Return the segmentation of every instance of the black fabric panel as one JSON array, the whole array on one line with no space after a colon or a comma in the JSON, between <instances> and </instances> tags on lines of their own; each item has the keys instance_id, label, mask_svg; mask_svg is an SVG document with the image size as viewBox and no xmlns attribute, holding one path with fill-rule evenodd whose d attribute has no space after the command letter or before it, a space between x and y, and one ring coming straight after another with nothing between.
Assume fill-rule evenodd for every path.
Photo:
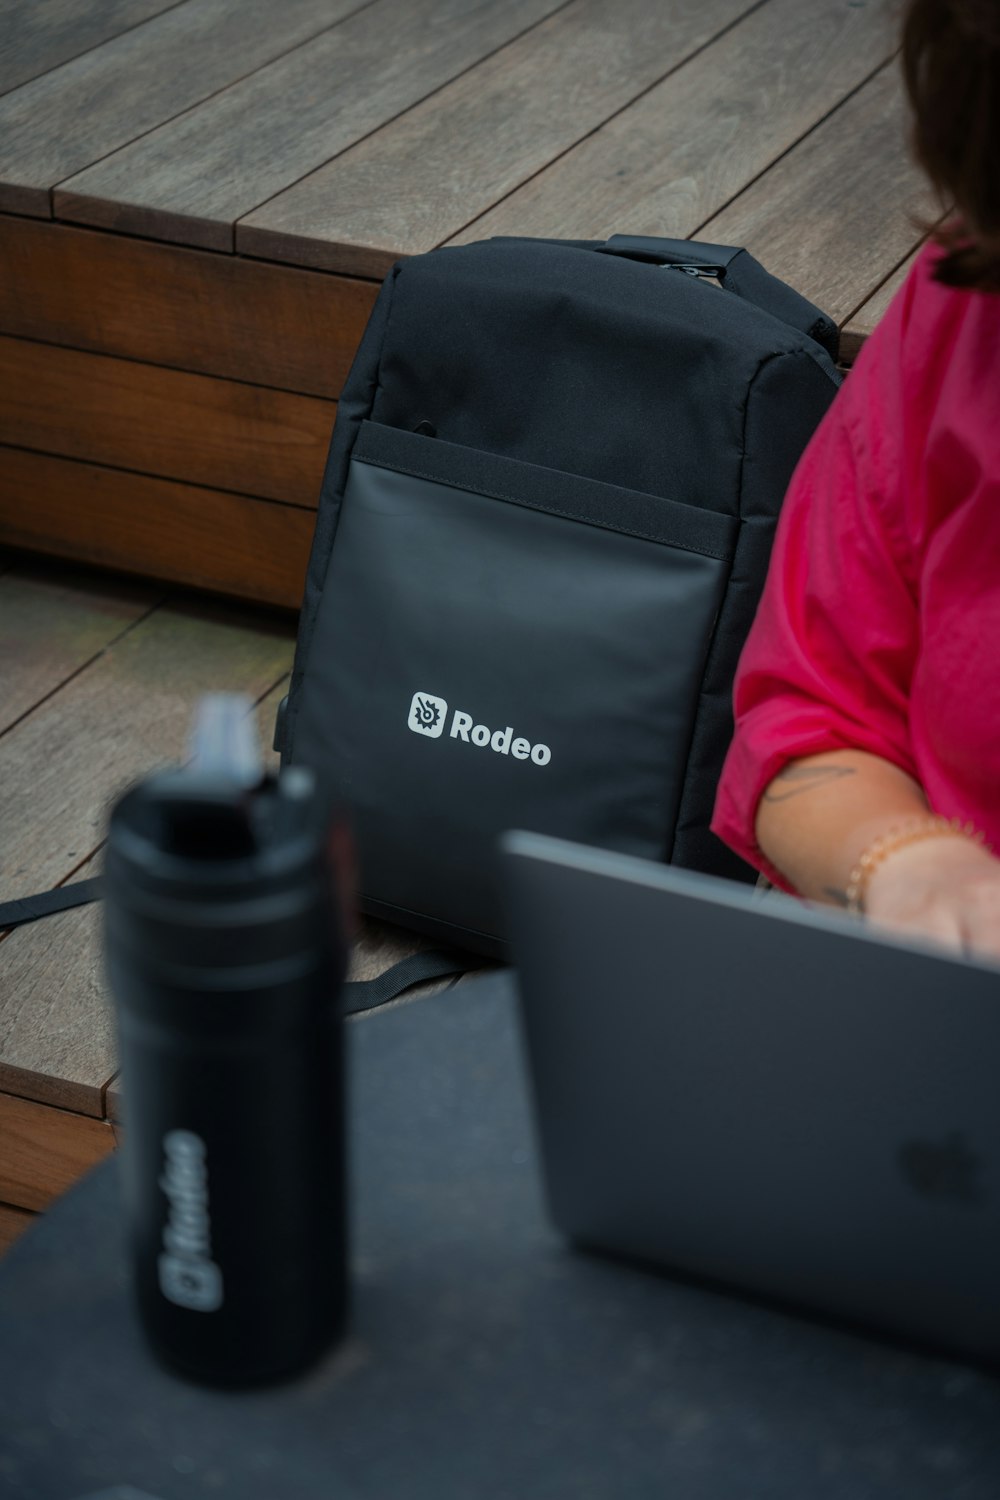
<instances>
[{"instance_id":1,"label":"black fabric panel","mask_svg":"<svg viewBox=\"0 0 1000 1500\"><path fill-rule=\"evenodd\" d=\"M707 283L653 266L549 242L509 240L446 248L407 262L398 277L372 420L407 431L426 419L444 441L714 511L738 515L744 395L763 357L795 345L797 335L751 306Z\"/></svg>"},{"instance_id":2,"label":"black fabric panel","mask_svg":"<svg viewBox=\"0 0 1000 1500\"><path fill-rule=\"evenodd\" d=\"M682 505L662 497L645 495L578 476L462 448L448 442L367 422L362 427L354 447L353 460L446 484L482 496L524 506L646 540L721 559L733 556L739 524L734 517Z\"/></svg>"},{"instance_id":3,"label":"black fabric panel","mask_svg":"<svg viewBox=\"0 0 1000 1500\"><path fill-rule=\"evenodd\" d=\"M724 287L818 343L833 360L838 356L839 330L834 322L815 305L765 270L745 249L690 241L616 235L595 249L661 265L697 266L718 274Z\"/></svg>"},{"instance_id":4,"label":"black fabric panel","mask_svg":"<svg viewBox=\"0 0 1000 1500\"><path fill-rule=\"evenodd\" d=\"M287 703L281 727L283 762L292 756L301 687L307 669L317 611L323 591L352 450L361 422L368 416L376 392L380 359L386 334L397 267L393 267L383 283L339 399L333 435L323 477L303 599Z\"/></svg>"},{"instance_id":5,"label":"black fabric panel","mask_svg":"<svg viewBox=\"0 0 1000 1500\"><path fill-rule=\"evenodd\" d=\"M354 458L301 706L295 752L353 812L364 896L491 936L502 935L496 840L506 828L523 827L655 858L662 857L675 819L704 661L729 564L697 552L675 549L362 462ZM439 703L431 731L416 731L411 718L415 694ZM518 741L546 752L544 762L519 751ZM433 440L414 440L436 457L440 446ZM464 739L456 714L467 716Z\"/></svg>"},{"instance_id":6,"label":"black fabric panel","mask_svg":"<svg viewBox=\"0 0 1000 1500\"><path fill-rule=\"evenodd\" d=\"M741 869L749 879L752 873L708 831L718 780L733 731L732 686L739 657L759 601L769 561L777 515L800 456L835 395L838 384L808 352L801 351L765 362L747 397L741 507L746 515L707 666L688 761L688 777L678 813L676 836L670 856L675 863L727 876Z\"/></svg>"},{"instance_id":7,"label":"black fabric panel","mask_svg":"<svg viewBox=\"0 0 1000 1500\"><path fill-rule=\"evenodd\" d=\"M394 924L404 926L448 946L495 960L510 961L509 945L505 940L437 918L431 917L424 912L398 906L361 893L358 897L358 909L365 914Z\"/></svg>"},{"instance_id":8,"label":"black fabric panel","mask_svg":"<svg viewBox=\"0 0 1000 1500\"><path fill-rule=\"evenodd\" d=\"M744 253L740 247L723 246L688 240L640 236L614 235L605 242L594 247L600 252L619 255L661 265L679 264L726 268L736 255Z\"/></svg>"},{"instance_id":9,"label":"black fabric panel","mask_svg":"<svg viewBox=\"0 0 1000 1500\"><path fill-rule=\"evenodd\" d=\"M724 284L728 290L746 298L792 328L796 329L821 346L832 360L837 357L839 345L839 330L835 322L814 305L786 284L770 274L746 251L742 251L727 266L724 277Z\"/></svg>"}]
</instances>

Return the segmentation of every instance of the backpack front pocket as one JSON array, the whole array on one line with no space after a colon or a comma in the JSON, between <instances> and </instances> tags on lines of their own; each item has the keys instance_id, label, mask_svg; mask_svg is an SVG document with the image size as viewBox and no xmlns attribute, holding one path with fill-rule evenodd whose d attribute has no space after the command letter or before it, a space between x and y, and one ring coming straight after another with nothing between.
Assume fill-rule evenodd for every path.
<instances>
[{"instance_id":1,"label":"backpack front pocket","mask_svg":"<svg viewBox=\"0 0 1000 1500\"><path fill-rule=\"evenodd\" d=\"M658 859L670 846L705 661L740 527L737 518L368 422L356 441L307 663L291 758L321 771L354 814L365 892L378 896L378 910L426 914L433 921L495 938L502 931L495 845L500 832L516 826Z\"/></svg>"}]
</instances>

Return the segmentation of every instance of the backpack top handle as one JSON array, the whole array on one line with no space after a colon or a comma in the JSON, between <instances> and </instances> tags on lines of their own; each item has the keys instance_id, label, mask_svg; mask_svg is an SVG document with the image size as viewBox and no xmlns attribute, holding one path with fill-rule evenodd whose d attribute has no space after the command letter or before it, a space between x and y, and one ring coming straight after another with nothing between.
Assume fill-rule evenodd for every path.
<instances>
[{"instance_id":1,"label":"backpack top handle","mask_svg":"<svg viewBox=\"0 0 1000 1500\"><path fill-rule=\"evenodd\" d=\"M839 330L835 322L812 303L768 272L744 248L714 245L696 241L637 236L616 235L593 247L596 251L681 270L697 277L716 277L724 288L745 299L820 345L834 362L838 358Z\"/></svg>"}]
</instances>

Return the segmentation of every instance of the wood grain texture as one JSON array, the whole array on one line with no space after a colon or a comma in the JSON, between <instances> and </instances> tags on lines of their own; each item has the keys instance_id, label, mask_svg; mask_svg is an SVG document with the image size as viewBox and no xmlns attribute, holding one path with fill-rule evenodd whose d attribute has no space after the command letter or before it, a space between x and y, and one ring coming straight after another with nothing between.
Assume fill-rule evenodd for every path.
<instances>
[{"instance_id":1,"label":"wood grain texture","mask_svg":"<svg viewBox=\"0 0 1000 1500\"><path fill-rule=\"evenodd\" d=\"M872 0L860 6L848 0L770 0L670 76L454 238L457 244L501 234L596 239L618 232L684 238L738 193L888 58L896 42L891 0Z\"/></svg>"},{"instance_id":2,"label":"wood grain texture","mask_svg":"<svg viewBox=\"0 0 1000 1500\"><path fill-rule=\"evenodd\" d=\"M906 148L904 102L896 63L882 69L781 160L699 230L699 237L712 242L745 245L771 272L790 283L841 323L880 285L889 270L910 254L920 236L912 221L933 213L933 198Z\"/></svg>"},{"instance_id":3,"label":"wood grain texture","mask_svg":"<svg viewBox=\"0 0 1000 1500\"><path fill-rule=\"evenodd\" d=\"M677 0L669 6L650 5L647 0L574 0L567 7L436 94L239 222L236 232L237 251L364 275L382 275L398 254L416 254L446 240L631 101L749 8L746 0Z\"/></svg>"},{"instance_id":4,"label":"wood grain texture","mask_svg":"<svg viewBox=\"0 0 1000 1500\"><path fill-rule=\"evenodd\" d=\"M0 1203L0 1258L9 1249L26 1229L30 1227L36 1216L33 1212L6 1204Z\"/></svg>"},{"instance_id":5,"label":"wood grain texture","mask_svg":"<svg viewBox=\"0 0 1000 1500\"><path fill-rule=\"evenodd\" d=\"M102 948L102 909L98 903L54 915L13 930L0 943L0 1090L42 1104L98 1118L103 1114L103 1086L115 1067L116 1054L114 1018L105 990ZM101 870L99 856L82 867L72 879L87 879ZM42 889L53 882L22 880L17 888Z\"/></svg>"},{"instance_id":6,"label":"wood grain texture","mask_svg":"<svg viewBox=\"0 0 1000 1500\"><path fill-rule=\"evenodd\" d=\"M0 946L0 1027L0 1086L12 1093L100 1117L106 1106L105 1091L118 1066L113 1014L104 976L100 907L92 906L70 911L13 931ZM289 685L284 674L257 703L254 714L267 765L273 769L278 758L269 749L277 705ZM72 875L73 880L83 880L100 873L104 851L99 851Z\"/></svg>"},{"instance_id":7,"label":"wood grain texture","mask_svg":"<svg viewBox=\"0 0 1000 1500\"><path fill-rule=\"evenodd\" d=\"M315 507L334 421L335 404L321 399L0 336L0 443L290 503Z\"/></svg>"},{"instance_id":8,"label":"wood grain texture","mask_svg":"<svg viewBox=\"0 0 1000 1500\"><path fill-rule=\"evenodd\" d=\"M883 317L892 299L903 285L917 258L916 251L887 279L879 289L852 314L842 329L840 345L840 358L845 363L852 363L866 340Z\"/></svg>"},{"instance_id":9,"label":"wood grain texture","mask_svg":"<svg viewBox=\"0 0 1000 1500\"><path fill-rule=\"evenodd\" d=\"M242 0L188 0L0 98L0 208L46 217L50 215L50 189L57 183L315 35L359 7L358 0Z\"/></svg>"},{"instance_id":10,"label":"wood grain texture","mask_svg":"<svg viewBox=\"0 0 1000 1500\"><path fill-rule=\"evenodd\" d=\"M315 519L314 511L17 450L0 448L0 539L14 546L207 590L248 601L297 610L301 602Z\"/></svg>"},{"instance_id":11,"label":"wood grain texture","mask_svg":"<svg viewBox=\"0 0 1000 1500\"><path fill-rule=\"evenodd\" d=\"M181 0L88 0L84 5L78 0L4 0L0 10L0 93L10 90L176 5Z\"/></svg>"},{"instance_id":12,"label":"wood grain texture","mask_svg":"<svg viewBox=\"0 0 1000 1500\"><path fill-rule=\"evenodd\" d=\"M54 213L61 218L224 251L233 249L233 222L411 106L556 9L564 0L508 0L504 5L484 5L481 0L378 0L340 25L62 184L54 194Z\"/></svg>"},{"instance_id":13,"label":"wood grain texture","mask_svg":"<svg viewBox=\"0 0 1000 1500\"><path fill-rule=\"evenodd\" d=\"M163 594L138 583L81 576L79 572L51 565L21 563L0 577L0 733L89 662L160 601Z\"/></svg>"},{"instance_id":14,"label":"wood grain texture","mask_svg":"<svg viewBox=\"0 0 1000 1500\"><path fill-rule=\"evenodd\" d=\"M204 692L222 688L249 693L255 701L289 672L293 645L293 622L193 600L161 607L109 647L101 657L0 739L0 825L5 830L0 856L0 888L13 894L26 888L42 889L66 878L93 852L102 838L108 801L135 777L178 758L184 750L193 706ZM0 945L0 953L14 945L18 931Z\"/></svg>"},{"instance_id":15,"label":"wood grain texture","mask_svg":"<svg viewBox=\"0 0 1000 1500\"><path fill-rule=\"evenodd\" d=\"M227 256L214 255L0 214L0 333L328 398L338 397L378 291L376 284Z\"/></svg>"},{"instance_id":16,"label":"wood grain texture","mask_svg":"<svg viewBox=\"0 0 1000 1500\"><path fill-rule=\"evenodd\" d=\"M113 1133L108 1123L0 1093L0 1198L13 1206L36 1211L45 1209L53 1198L66 1190L87 1170L103 1159L114 1147Z\"/></svg>"}]
</instances>

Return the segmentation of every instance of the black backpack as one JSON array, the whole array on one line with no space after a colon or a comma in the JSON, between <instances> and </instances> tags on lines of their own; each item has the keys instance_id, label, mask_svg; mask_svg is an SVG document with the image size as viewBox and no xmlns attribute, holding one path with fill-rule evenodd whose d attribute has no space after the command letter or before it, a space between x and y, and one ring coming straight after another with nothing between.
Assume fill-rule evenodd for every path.
<instances>
[{"instance_id":1,"label":"black backpack","mask_svg":"<svg viewBox=\"0 0 1000 1500\"><path fill-rule=\"evenodd\" d=\"M500 239L440 250L397 264L384 284L341 397L319 507L290 692L276 734L284 762L310 766L352 812L360 856L361 905L369 912L489 954L505 951L496 844L500 832L514 826L738 878L753 874L708 831L715 790L732 729L730 688L765 576L777 514L794 466L837 389L835 324L738 248L617 236L604 243Z\"/></svg>"}]
</instances>

